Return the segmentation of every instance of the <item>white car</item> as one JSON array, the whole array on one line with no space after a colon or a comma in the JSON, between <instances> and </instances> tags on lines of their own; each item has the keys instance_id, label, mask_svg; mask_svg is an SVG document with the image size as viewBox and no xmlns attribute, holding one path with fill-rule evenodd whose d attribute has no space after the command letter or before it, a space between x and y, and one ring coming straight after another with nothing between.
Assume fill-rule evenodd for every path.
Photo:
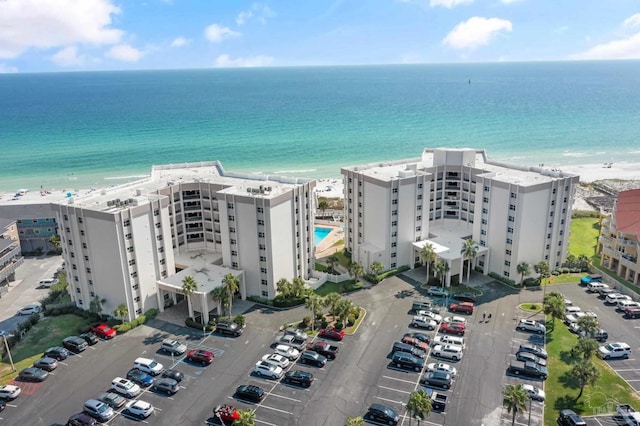
<instances>
[{"instance_id":1,"label":"white car","mask_svg":"<svg viewBox=\"0 0 640 426\"><path fill-rule=\"evenodd\" d=\"M433 347L431 354L433 356L443 358L447 358L452 360L457 361L461 360L463 355L463 349L461 346L451 345L437 345Z\"/></svg>"},{"instance_id":2,"label":"white car","mask_svg":"<svg viewBox=\"0 0 640 426\"><path fill-rule=\"evenodd\" d=\"M606 345L600 346L598 350L598 354L601 358L605 360L617 358L628 358L630 354L631 350L630 346L625 343L619 342L611 343Z\"/></svg>"},{"instance_id":3,"label":"white car","mask_svg":"<svg viewBox=\"0 0 640 426\"><path fill-rule=\"evenodd\" d=\"M441 297L448 297L449 293L445 290L441 288L433 286L427 290L427 294L432 296Z\"/></svg>"},{"instance_id":4,"label":"white car","mask_svg":"<svg viewBox=\"0 0 640 426\"><path fill-rule=\"evenodd\" d=\"M605 299L605 303L610 304L616 304L621 300L632 300L631 297L618 293L611 293L607 295Z\"/></svg>"},{"instance_id":5,"label":"white car","mask_svg":"<svg viewBox=\"0 0 640 426\"><path fill-rule=\"evenodd\" d=\"M289 359L281 355L277 354L267 354L262 357L262 361L264 361L275 365L283 369L288 367L290 363Z\"/></svg>"},{"instance_id":6,"label":"white car","mask_svg":"<svg viewBox=\"0 0 640 426\"><path fill-rule=\"evenodd\" d=\"M37 304L30 304L18 310L17 315L30 315L37 314L43 311L41 305Z\"/></svg>"},{"instance_id":7,"label":"white car","mask_svg":"<svg viewBox=\"0 0 640 426\"><path fill-rule=\"evenodd\" d=\"M0 399L8 400L12 400L16 398L20 395L21 391L21 388L17 386L13 385L3 385L1 386L0 387Z\"/></svg>"},{"instance_id":8,"label":"white car","mask_svg":"<svg viewBox=\"0 0 640 426\"><path fill-rule=\"evenodd\" d=\"M522 331L529 331L538 333L542 334L546 332L546 327L544 325L532 320L520 319L518 324L516 328Z\"/></svg>"},{"instance_id":9,"label":"white car","mask_svg":"<svg viewBox=\"0 0 640 426\"><path fill-rule=\"evenodd\" d=\"M522 386L524 390L528 393L529 397L533 400L542 402L544 401L546 396L545 391L535 386L528 384L523 384Z\"/></svg>"},{"instance_id":10,"label":"white car","mask_svg":"<svg viewBox=\"0 0 640 426\"><path fill-rule=\"evenodd\" d=\"M140 400L135 400L127 403L123 412L124 415L128 415L140 419L145 419L149 417L154 411L154 407L150 403Z\"/></svg>"},{"instance_id":11,"label":"white car","mask_svg":"<svg viewBox=\"0 0 640 426\"><path fill-rule=\"evenodd\" d=\"M447 323L456 324L460 324L466 326L467 324L467 319L463 317L459 316L454 316L452 317L445 317L443 321Z\"/></svg>"},{"instance_id":12,"label":"white car","mask_svg":"<svg viewBox=\"0 0 640 426\"><path fill-rule=\"evenodd\" d=\"M112 382L110 389L126 397L131 398L135 397L139 395L141 391L141 389L138 385L127 379L116 377Z\"/></svg>"},{"instance_id":13,"label":"white car","mask_svg":"<svg viewBox=\"0 0 640 426\"><path fill-rule=\"evenodd\" d=\"M300 353L297 349L291 347L286 345L277 345L274 351L274 353L282 356L290 360L291 361L295 360L299 357Z\"/></svg>"},{"instance_id":14,"label":"white car","mask_svg":"<svg viewBox=\"0 0 640 426\"><path fill-rule=\"evenodd\" d=\"M420 328L424 328L428 330L433 330L437 327L437 323L433 319L427 318L428 317L418 315L413 317L411 322L410 325L414 327Z\"/></svg>"},{"instance_id":15,"label":"white car","mask_svg":"<svg viewBox=\"0 0 640 426\"><path fill-rule=\"evenodd\" d=\"M597 319L598 317L596 313L592 311L586 311L583 313L587 316L593 317L593 318Z\"/></svg>"},{"instance_id":16,"label":"white car","mask_svg":"<svg viewBox=\"0 0 640 426\"><path fill-rule=\"evenodd\" d=\"M564 302L565 306L572 306L573 304L573 303L570 299L564 298Z\"/></svg>"},{"instance_id":17,"label":"white car","mask_svg":"<svg viewBox=\"0 0 640 426\"><path fill-rule=\"evenodd\" d=\"M441 315L429 311L423 310L421 310L417 312L418 316L421 316L426 317L433 320L437 322L441 322L443 318Z\"/></svg>"},{"instance_id":18,"label":"white car","mask_svg":"<svg viewBox=\"0 0 640 426\"><path fill-rule=\"evenodd\" d=\"M255 366L254 371L257 375L264 377L270 378L274 380L281 378L283 374L283 369L272 363L265 361L258 361Z\"/></svg>"},{"instance_id":19,"label":"white car","mask_svg":"<svg viewBox=\"0 0 640 426\"><path fill-rule=\"evenodd\" d=\"M427 365L427 371L430 372L443 372L451 375L452 376L456 376L457 372L457 369L448 364L444 363L431 363Z\"/></svg>"}]
</instances>

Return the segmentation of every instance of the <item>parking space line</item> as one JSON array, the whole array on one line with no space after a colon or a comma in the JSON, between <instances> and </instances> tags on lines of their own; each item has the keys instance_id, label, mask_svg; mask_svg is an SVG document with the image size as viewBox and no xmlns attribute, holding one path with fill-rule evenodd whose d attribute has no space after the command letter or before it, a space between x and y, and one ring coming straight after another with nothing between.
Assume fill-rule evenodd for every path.
<instances>
[{"instance_id":1,"label":"parking space line","mask_svg":"<svg viewBox=\"0 0 640 426\"><path fill-rule=\"evenodd\" d=\"M412 392L401 390L389 387L378 385L378 387L383 389L390 390L396 392L398 392L406 394L411 394Z\"/></svg>"},{"instance_id":2,"label":"parking space line","mask_svg":"<svg viewBox=\"0 0 640 426\"><path fill-rule=\"evenodd\" d=\"M613 369L614 371L619 372L635 371L639 371L640 369L632 368L628 369Z\"/></svg>"},{"instance_id":3,"label":"parking space line","mask_svg":"<svg viewBox=\"0 0 640 426\"><path fill-rule=\"evenodd\" d=\"M415 384L415 381L411 381L403 379L391 377L392 376L383 376L381 377L385 378L402 382L410 384Z\"/></svg>"},{"instance_id":4,"label":"parking space line","mask_svg":"<svg viewBox=\"0 0 640 426\"><path fill-rule=\"evenodd\" d=\"M16 408L19 406L12 404L6 404L6 406L14 408Z\"/></svg>"},{"instance_id":5,"label":"parking space line","mask_svg":"<svg viewBox=\"0 0 640 426\"><path fill-rule=\"evenodd\" d=\"M624 379L628 382L636 382L640 381L640 379Z\"/></svg>"},{"instance_id":6,"label":"parking space line","mask_svg":"<svg viewBox=\"0 0 640 426\"><path fill-rule=\"evenodd\" d=\"M399 404L403 406L405 406L405 403L401 402L402 401L397 401L381 397L377 396L374 396L377 398L381 400L393 403Z\"/></svg>"},{"instance_id":7,"label":"parking space line","mask_svg":"<svg viewBox=\"0 0 640 426\"><path fill-rule=\"evenodd\" d=\"M257 408L264 408L275 411L280 412L286 414L292 415L294 413L290 412L276 408L265 405L261 405L257 407L256 408L257 411Z\"/></svg>"},{"instance_id":8,"label":"parking space line","mask_svg":"<svg viewBox=\"0 0 640 426\"><path fill-rule=\"evenodd\" d=\"M264 421L258 419L254 419L255 422L258 423L264 424L270 426L276 426L278 425L274 424Z\"/></svg>"},{"instance_id":9,"label":"parking space line","mask_svg":"<svg viewBox=\"0 0 640 426\"><path fill-rule=\"evenodd\" d=\"M270 396L272 396L288 400L301 403L303 401L296 399L280 395L273 393L271 393Z\"/></svg>"}]
</instances>

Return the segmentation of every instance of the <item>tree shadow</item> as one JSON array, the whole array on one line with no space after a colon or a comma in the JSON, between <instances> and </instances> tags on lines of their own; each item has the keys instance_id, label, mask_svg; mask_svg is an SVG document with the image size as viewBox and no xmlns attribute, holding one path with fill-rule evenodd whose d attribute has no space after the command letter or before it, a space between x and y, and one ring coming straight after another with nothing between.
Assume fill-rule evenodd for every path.
<instances>
[{"instance_id":1,"label":"tree shadow","mask_svg":"<svg viewBox=\"0 0 640 426\"><path fill-rule=\"evenodd\" d=\"M576 408L576 402L575 398L568 395L562 395L557 398L554 403L554 409L559 411L563 409L571 409L577 412L582 411Z\"/></svg>"},{"instance_id":2,"label":"tree shadow","mask_svg":"<svg viewBox=\"0 0 640 426\"><path fill-rule=\"evenodd\" d=\"M567 372L566 372L558 378L559 382L566 388L575 389L579 389L580 385L578 381L572 376Z\"/></svg>"},{"instance_id":3,"label":"tree shadow","mask_svg":"<svg viewBox=\"0 0 640 426\"><path fill-rule=\"evenodd\" d=\"M396 292L394 296L397 299L403 299L409 297L411 297L416 294L416 291L414 290L401 290L403 291Z\"/></svg>"},{"instance_id":4,"label":"tree shadow","mask_svg":"<svg viewBox=\"0 0 640 426\"><path fill-rule=\"evenodd\" d=\"M161 342L165 339L169 337L169 333L155 333L154 335L148 336L144 339L143 338L143 343L146 345L151 345L156 344Z\"/></svg>"},{"instance_id":5,"label":"tree shadow","mask_svg":"<svg viewBox=\"0 0 640 426\"><path fill-rule=\"evenodd\" d=\"M564 362L566 364L573 364L579 362L582 358L575 354L570 351L561 351L560 354L560 360Z\"/></svg>"}]
</instances>

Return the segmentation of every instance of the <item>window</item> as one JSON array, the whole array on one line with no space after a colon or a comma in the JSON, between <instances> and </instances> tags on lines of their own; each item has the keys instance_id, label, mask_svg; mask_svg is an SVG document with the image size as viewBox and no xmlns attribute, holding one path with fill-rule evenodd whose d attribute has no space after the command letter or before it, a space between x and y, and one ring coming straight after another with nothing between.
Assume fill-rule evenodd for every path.
<instances>
[{"instance_id":1,"label":"window","mask_svg":"<svg viewBox=\"0 0 640 426\"><path fill-rule=\"evenodd\" d=\"M88 280L88 284L91 286L93 286L93 281L92 280Z\"/></svg>"},{"instance_id":2,"label":"window","mask_svg":"<svg viewBox=\"0 0 640 426\"><path fill-rule=\"evenodd\" d=\"M505 254L507 255L511 255L511 250L507 249L506 251L505 249Z\"/></svg>"},{"instance_id":3,"label":"window","mask_svg":"<svg viewBox=\"0 0 640 426\"><path fill-rule=\"evenodd\" d=\"M238 262L232 262L232 268L238 268Z\"/></svg>"},{"instance_id":4,"label":"window","mask_svg":"<svg viewBox=\"0 0 640 426\"><path fill-rule=\"evenodd\" d=\"M559 235L563 235L564 231L562 230L560 230Z\"/></svg>"},{"instance_id":5,"label":"window","mask_svg":"<svg viewBox=\"0 0 640 426\"><path fill-rule=\"evenodd\" d=\"M265 273L266 275L267 271L267 268L262 267L260 270L261 270L261 273Z\"/></svg>"},{"instance_id":6,"label":"window","mask_svg":"<svg viewBox=\"0 0 640 426\"><path fill-rule=\"evenodd\" d=\"M258 232L258 236L259 238L263 238L265 237L265 233L263 232Z\"/></svg>"},{"instance_id":7,"label":"window","mask_svg":"<svg viewBox=\"0 0 640 426\"><path fill-rule=\"evenodd\" d=\"M232 257L233 256L237 256L237 251L233 250L231 252Z\"/></svg>"},{"instance_id":8,"label":"window","mask_svg":"<svg viewBox=\"0 0 640 426\"><path fill-rule=\"evenodd\" d=\"M506 277L509 277L510 275L508 271L503 271L503 275Z\"/></svg>"},{"instance_id":9,"label":"window","mask_svg":"<svg viewBox=\"0 0 640 426\"><path fill-rule=\"evenodd\" d=\"M264 291L264 289L261 293L263 297L267 297L269 296L268 291Z\"/></svg>"},{"instance_id":10,"label":"window","mask_svg":"<svg viewBox=\"0 0 640 426\"><path fill-rule=\"evenodd\" d=\"M78 302L79 305L83 305L83 300L81 299L79 299Z\"/></svg>"},{"instance_id":11,"label":"window","mask_svg":"<svg viewBox=\"0 0 640 426\"><path fill-rule=\"evenodd\" d=\"M546 247L547 250L550 249L550 244L547 244Z\"/></svg>"},{"instance_id":12,"label":"window","mask_svg":"<svg viewBox=\"0 0 640 426\"><path fill-rule=\"evenodd\" d=\"M416 232L421 232L421 226L417 226L416 228Z\"/></svg>"},{"instance_id":13,"label":"window","mask_svg":"<svg viewBox=\"0 0 640 426\"><path fill-rule=\"evenodd\" d=\"M553 194L556 194L557 190L555 187L552 191Z\"/></svg>"},{"instance_id":14,"label":"window","mask_svg":"<svg viewBox=\"0 0 640 426\"><path fill-rule=\"evenodd\" d=\"M398 188L393 188L392 191L392 193L398 193Z\"/></svg>"},{"instance_id":15,"label":"window","mask_svg":"<svg viewBox=\"0 0 640 426\"><path fill-rule=\"evenodd\" d=\"M235 227L230 227L229 230L230 233L235 233L236 231Z\"/></svg>"},{"instance_id":16,"label":"window","mask_svg":"<svg viewBox=\"0 0 640 426\"><path fill-rule=\"evenodd\" d=\"M159 247L158 250L159 253L164 253L164 247Z\"/></svg>"},{"instance_id":17,"label":"window","mask_svg":"<svg viewBox=\"0 0 640 426\"><path fill-rule=\"evenodd\" d=\"M484 203L488 203L489 201L490 200L486 197L483 197L483 201Z\"/></svg>"},{"instance_id":18,"label":"window","mask_svg":"<svg viewBox=\"0 0 640 426\"><path fill-rule=\"evenodd\" d=\"M391 247L396 247L397 246L397 242L392 242L391 245Z\"/></svg>"},{"instance_id":19,"label":"window","mask_svg":"<svg viewBox=\"0 0 640 426\"><path fill-rule=\"evenodd\" d=\"M69 233L70 232L70 228L68 227L66 227L66 232Z\"/></svg>"},{"instance_id":20,"label":"window","mask_svg":"<svg viewBox=\"0 0 640 426\"><path fill-rule=\"evenodd\" d=\"M417 197L418 200L422 200L423 196L422 198L422 194L419 194Z\"/></svg>"},{"instance_id":21,"label":"window","mask_svg":"<svg viewBox=\"0 0 640 426\"><path fill-rule=\"evenodd\" d=\"M235 216L231 215L229 215L228 218L229 221L235 221Z\"/></svg>"},{"instance_id":22,"label":"window","mask_svg":"<svg viewBox=\"0 0 640 426\"><path fill-rule=\"evenodd\" d=\"M486 231L483 229L481 229L481 235L486 235Z\"/></svg>"},{"instance_id":23,"label":"window","mask_svg":"<svg viewBox=\"0 0 640 426\"><path fill-rule=\"evenodd\" d=\"M550 217L553 217L554 216L554 212L552 210L550 213Z\"/></svg>"},{"instance_id":24,"label":"window","mask_svg":"<svg viewBox=\"0 0 640 426\"><path fill-rule=\"evenodd\" d=\"M257 222L259 224L257 225L264 226L264 220L259 219Z\"/></svg>"},{"instance_id":25,"label":"window","mask_svg":"<svg viewBox=\"0 0 640 426\"><path fill-rule=\"evenodd\" d=\"M504 265L508 267L510 267L510 261L506 260L505 259Z\"/></svg>"},{"instance_id":26,"label":"window","mask_svg":"<svg viewBox=\"0 0 640 426\"><path fill-rule=\"evenodd\" d=\"M510 197L510 198L514 199L517 198L517 194L513 192L511 192Z\"/></svg>"},{"instance_id":27,"label":"window","mask_svg":"<svg viewBox=\"0 0 640 426\"><path fill-rule=\"evenodd\" d=\"M551 234L549 234L551 233L547 234L547 239L550 239L551 238Z\"/></svg>"},{"instance_id":28,"label":"window","mask_svg":"<svg viewBox=\"0 0 640 426\"><path fill-rule=\"evenodd\" d=\"M74 252L70 252L70 256L71 258L75 258L75 253Z\"/></svg>"},{"instance_id":29,"label":"window","mask_svg":"<svg viewBox=\"0 0 640 426\"><path fill-rule=\"evenodd\" d=\"M80 230L81 237L82 236L86 235L85 234L85 231L84 230ZM37 233L39 233L37 229L36 232Z\"/></svg>"},{"instance_id":30,"label":"window","mask_svg":"<svg viewBox=\"0 0 640 426\"><path fill-rule=\"evenodd\" d=\"M79 287L76 287L76 292L77 294L81 294L81 291Z\"/></svg>"},{"instance_id":31,"label":"window","mask_svg":"<svg viewBox=\"0 0 640 426\"><path fill-rule=\"evenodd\" d=\"M77 268L75 264L73 264L72 267L73 270L77 270Z\"/></svg>"},{"instance_id":32,"label":"window","mask_svg":"<svg viewBox=\"0 0 640 426\"><path fill-rule=\"evenodd\" d=\"M78 217L78 221L79 223L83 223L83 219L80 217Z\"/></svg>"},{"instance_id":33,"label":"window","mask_svg":"<svg viewBox=\"0 0 640 426\"><path fill-rule=\"evenodd\" d=\"M123 226L128 227L126 226L130 226L130 224L131 224L129 219L127 219L123 221Z\"/></svg>"},{"instance_id":34,"label":"window","mask_svg":"<svg viewBox=\"0 0 640 426\"><path fill-rule=\"evenodd\" d=\"M128 248L127 246L127 251L128 253L132 253L134 252L134 248L133 246L129 246Z\"/></svg>"},{"instance_id":35,"label":"window","mask_svg":"<svg viewBox=\"0 0 640 426\"><path fill-rule=\"evenodd\" d=\"M128 261L129 266L134 266L136 263L135 259L132 259Z\"/></svg>"},{"instance_id":36,"label":"window","mask_svg":"<svg viewBox=\"0 0 640 426\"><path fill-rule=\"evenodd\" d=\"M162 258L164 259L160 259L159 263L162 265L165 265L166 263L166 259Z\"/></svg>"},{"instance_id":37,"label":"window","mask_svg":"<svg viewBox=\"0 0 640 426\"><path fill-rule=\"evenodd\" d=\"M236 244L236 240L234 239L230 239L230 243L231 245L235 245Z\"/></svg>"},{"instance_id":38,"label":"window","mask_svg":"<svg viewBox=\"0 0 640 426\"><path fill-rule=\"evenodd\" d=\"M264 244L259 244L259 250L266 250L266 245Z\"/></svg>"},{"instance_id":39,"label":"window","mask_svg":"<svg viewBox=\"0 0 640 426\"><path fill-rule=\"evenodd\" d=\"M134 299L135 302L138 303L139 303L141 299L140 296L136 296Z\"/></svg>"},{"instance_id":40,"label":"window","mask_svg":"<svg viewBox=\"0 0 640 426\"><path fill-rule=\"evenodd\" d=\"M508 216L508 220L509 222L513 222L515 221L515 217L513 216Z\"/></svg>"},{"instance_id":41,"label":"window","mask_svg":"<svg viewBox=\"0 0 640 426\"><path fill-rule=\"evenodd\" d=\"M422 205L418 205L417 208L418 211L422 210Z\"/></svg>"},{"instance_id":42,"label":"window","mask_svg":"<svg viewBox=\"0 0 640 426\"><path fill-rule=\"evenodd\" d=\"M74 281L77 282L79 282L79 278L76 274L74 277Z\"/></svg>"},{"instance_id":43,"label":"window","mask_svg":"<svg viewBox=\"0 0 640 426\"><path fill-rule=\"evenodd\" d=\"M393 210L392 212L392 216L397 216L397 210Z\"/></svg>"},{"instance_id":44,"label":"window","mask_svg":"<svg viewBox=\"0 0 640 426\"><path fill-rule=\"evenodd\" d=\"M155 225L156 228L159 229L161 228L161 222L157 222Z\"/></svg>"},{"instance_id":45,"label":"window","mask_svg":"<svg viewBox=\"0 0 640 426\"><path fill-rule=\"evenodd\" d=\"M163 237L162 235L158 235L157 238L158 241L160 241L164 238Z\"/></svg>"},{"instance_id":46,"label":"window","mask_svg":"<svg viewBox=\"0 0 640 426\"><path fill-rule=\"evenodd\" d=\"M422 215L421 217L420 215L416 217L417 222L418 221L421 221L422 219Z\"/></svg>"},{"instance_id":47,"label":"window","mask_svg":"<svg viewBox=\"0 0 640 426\"><path fill-rule=\"evenodd\" d=\"M132 239L132 235L133 234L129 233L125 235L125 239L130 240L128 239Z\"/></svg>"},{"instance_id":48,"label":"window","mask_svg":"<svg viewBox=\"0 0 640 426\"><path fill-rule=\"evenodd\" d=\"M485 185L484 187L484 191L488 192L489 190L490 192L490 187Z\"/></svg>"},{"instance_id":49,"label":"window","mask_svg":"<svg viewBox=\"0 0 640 426\"><path fill-rule=\"evenodd\" d=\"M506 240L507 245L508 244L512 244L512 239L508 238Z\"/></svg>"},{"instance_id":50,"label":"window","mask_svg":"<svg viewBox=\"0 0 640 426\"><path fill-rule=\"evenodd\" d=\"M392 221L392 226L397 226L397 221Z\"/></svg>"},{"instance_id":51,"label":"window","mask_svg":"<svg viewBox=\"0 0 640 426\"><path fill-rule=\"evenodd\" d=\"M391 258L396 258L396 254L397 256L396 252L392 252L394 253L391 253Z\"/></svg>"},{"instance_id":52,"label":"window","mask_svg":"<svg viewBox=\"0 0 640 426\"><path fill-rule=\"evenodd\" d=\"M487 221L486 219L482 219L481 221L482 225L487 225Z\"/></svg>"},{"instance_id":53,"label":"window","mask_svg":"<svg viewBox=\"0 0 640 426\"><path fill-rule=\"evenodd\" d=\"M86 243L82 243L82 247L83 249L87 249L87 244Z\"/></svg>"},{"instance_id":54,"label":"window","mask_svg":"<svg viewBox=\"0 0 640 426\"><path fill-rule=\"evenodd\" d=\"M135 271L130 274L131 278L136 278L137 276L137 271Z\"/></svg>"},{"instance_id":55,"label":"window","mask_svg":"<svg viewBox=\"0 0 640 426\"><path fill-rule=\"evenodd\" d=\"M508 233L513 233L513 229L512 227L508 227L507 230Z\"/></svg>"},{"instance_id":56,"label":"window","mask_svg":"<svg viewBox=\"0 0 640 426\"><path fill-rule=\"evenodd\" d=\"M512 204L511 203L509 208L511 211L515 211L516 210L516 206Z\"/></svg>"},{"instance_id":57,"label":"window","mask_svg":"<svg viewBox=\"0 0 640 426\"><path fill-rule=\"evenodd\" d=\"M91 273L91 269L90 268L86 268L86 272L90 274Z\"/></svg>"},{"instance_id":58,"label":"window","mask_svg":"<svg viewBox=\"0 0 640 426\"><path fill-rule=\"evenodd\" d=\"M153 213L154 216L158 216L160 214L160 210L159 209L155 209Z\"/></svg>"},{"instance_id":59,"label":"window","mask_svg":"<svg viewBox=\"0 0 640 426\"><path fill-rule=\"evenodd\" d=\"M266 256L260 256L260 261L262 262L266 262L267 258L266 260Z\"/></svg>"},{"instance_id":60,"label":"window","mask_svg":"<svg viewBox=\"0 0 640 426\"><path fill-rule=\"evenodd\" d=\"M394 262L390 264L390 268L394 268L398 265Z\"/></svg>"},{"instance_id":61,"label":"window","mask_svg":"<svg viewBox=\"0 0 640 426\"><path fill-rule=\"evenodd\" d=\"M562 246L563 242L561 239L558 243L558 246Z\"/></svg>"},{"instance_id":62,"label":"window","mask_svg":"<svg viewBox=\"0 0 640 426\"><path fill-rule=\"evenodd\" d=\"M423 184L421 183L419 183L418 186L419 189L422 189L423 188Z\"/></svg>"},{"instance_id":63,"label":"window","mask_svg":"<svg viewBox=\"0 0 640 426\"><path fill-rule=\"evenodd\" d=\"M480 241L480 245L484 247L486 246L486 241L481 239Z\"/></svg>"},{"instance_id":64,"label":"window","mask_svg":"<svg viewBox=\"0 0 640 426\"><path fill-rule=\"evenodd\" d=\"M484 214L488 214L488 209L484 208L482 210L483 215Z\"/></svg>"},{"instance_id":65,"label":"window","mask_svg":"<svg viewBox=\"0 0 640 426\"><path fill-rule=\"evenodd\" d=\"M552 200L551 202L551 206L555 206L555 200Z\"/></svg>"},{"instance_id":66,"label":"window","mask_svg":"<svg viewBox=\"0 0 640 426\"><path fill-rule=\"evenodd\" d=\"M227 203L227 208L229 209L233 209L234 207L233 203Z\"/></svg>"},{"instance_id":67,"label":"window","mask_svg":"<svg viewBox=\"0 0 640 426\"><path fill-rule=\"evenodd\" d=\"M551 221L548 225L548 228L552 228L553 227L553 223Z\"/></svg>"},{"instance_id":68,"label":"window","mask_svg":"<svg viewBox=\"0 0 640 426\"><path fill-rule=\"evenodd\" d=\"M398 200L397 199L393 199L392 202L393 205L397 205L398 204Z\"/></svg>"},{"instance_id":69,"label":"window","mask_svg":"<svg viewBox=\"0 0 640 426\"><path fill-rule=\"evenodd\" d=\"M397 237L397 231L393 231L395 232L392 232L391 237Z\"/></svg>"},{"instance_id":70,"label":"window","mask_svg":"<svg viewBox=\"0 0 640 426\"><path fill-rule=\"evenodd\" d=\"M64 216L64 220L67 221L68 221L68 215L65 214Z\"/></svg>"},{"instance_id":71,"label":"window","mask_svg":"<svg viewBox=\"0 0 640 426\"><path fill-rule=\"evenodd\" d=\"M265 286L268 285L268 281L266 279L262 279L261 282L261 284Z\"/></svg>"}]
</instances>

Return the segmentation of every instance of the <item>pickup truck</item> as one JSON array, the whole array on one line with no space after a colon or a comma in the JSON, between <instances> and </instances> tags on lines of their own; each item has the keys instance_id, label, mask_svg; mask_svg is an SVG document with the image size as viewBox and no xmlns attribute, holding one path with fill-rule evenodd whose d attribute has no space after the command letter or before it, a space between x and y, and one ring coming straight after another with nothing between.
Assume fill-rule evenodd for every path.
<instances>
[{"instance_id":1,"label":"pickup truck","mask_svg":"<svg viewBox=\"0 0 640 426\"><path fill-rule=\"evenodd\" d=\"M299 338L293 335L288 334L283 336L278 337L275 341L275 344L278 345L284 344L292 347L296 349L301 350L305 347L306 341Z\"/></svg>"},{"instance_id":2,"label":"pickup truck","mask_svg":"<svg viewBox=\"0 0 640 426\"><path fill-rule=\"evenodd\" d=\"M526 362L518 361L511 361L509 368L510 372L516 375L521 375L539 378L546 381L548 374L548 369L535 363L530 361Z\"/></svg>"},{"instance_id":3,"label":"pickup truck","mask_svg":"<svg viewBox=\"0 0 640 426\"><path fill-rule=\"evenodd\" d=\"M616 411L619 417L627 423L624 424L636 426L640 425L640 413L634 410L630 405L626 404L621 404L616 406Z\"/></svg>"},{"instance_id":4,"label":"pickup truck","mask_svg":"<svg viewBox=\"0 0 640 426\"><path fill-rule=\"evenodd\" d=\"M325 341L318 341L316 342L312 342L307 345L306 349L317 353L324 356L328 359L332 360L336 358L339 348L340 347L332 345Z\"/></svg>"},{"instance_id":5,"label":"pickup truck","mask_svg":"<svg viewBox=\"0 0 640 426\"><path fill-rule=\"evenodd\" d=\"M440 412L445 411L448 398L447 394L439 393L435 390L430 388L426 388L425 390L428 396L431 400L432 407L433 411Z\"/></svg>"}]
</instances>

